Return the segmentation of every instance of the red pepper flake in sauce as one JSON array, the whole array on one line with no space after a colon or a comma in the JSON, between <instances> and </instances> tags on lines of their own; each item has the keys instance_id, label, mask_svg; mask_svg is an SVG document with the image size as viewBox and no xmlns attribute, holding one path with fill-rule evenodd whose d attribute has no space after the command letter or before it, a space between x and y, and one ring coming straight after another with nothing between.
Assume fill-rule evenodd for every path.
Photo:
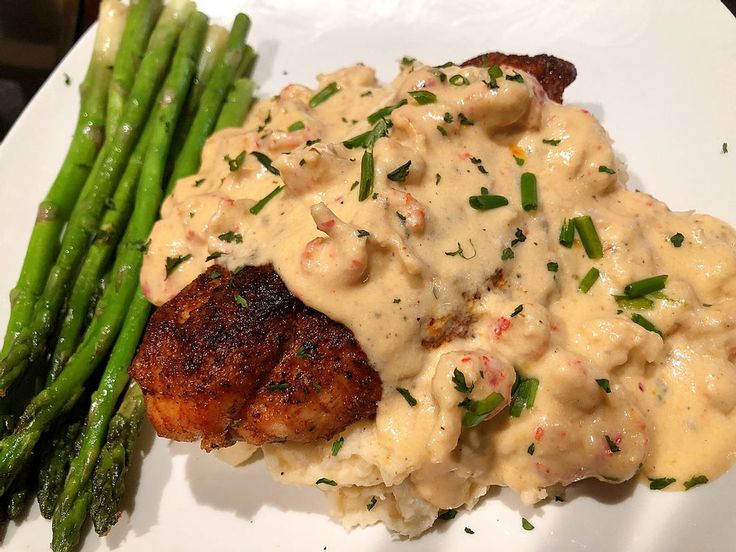
<instances>
[{"instance_id":1,"label":"red pepper flake in sauce","mask_svg":"<svg viewBox=\"0 0 736 552\"><path fill-rule=\"evenodd\" d=\"M544 435L544 430L545 429L540 426L538 426L535 431L535 433L534 437L536 441L540 441Z\"/></svg>"},{"instance_id":2,"label":"red pepper flake in sauce","mask_svg":"<svg viewBox=\"0 0 736 552\"><path fill-rule=\"evenodd\" d=\"M500 317L496 322L493 327L493 331L497 338L499 337L510 327L511 323L510 319L506 317Z\"/></svg>"}]
</instances>

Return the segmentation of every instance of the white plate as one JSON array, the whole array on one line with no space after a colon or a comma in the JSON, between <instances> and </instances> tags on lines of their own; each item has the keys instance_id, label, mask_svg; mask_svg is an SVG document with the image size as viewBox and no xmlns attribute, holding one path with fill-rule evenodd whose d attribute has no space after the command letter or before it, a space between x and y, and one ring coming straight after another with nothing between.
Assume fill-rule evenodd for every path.
<instances>
[{"instance_id":1,"label":"white plate","mask_svg":"<svg viewBox=\"0 0 736 552\"><path fill-rule=\"evenodd\" d=\"M490 50L518 53L552 53L576 63L578 79L565 94L565 102L584 106L601 120L614 140L618 154L628 163L632 186L650 192L678 210L697 209L736 223L736 21L718 0L654 2L637 0L595 1L368 1L311 0L298 2L201 0L200 7L217 22L228 24L239 8L252 16L251 41L260 54L255 76L265 97L290 82L314 83L314 74L361 61L376 67L384 81L394 76L398 59L407 54L433 64L462 60ZM510 492L492 490L476 511L461 514L416 541L397 541L381 526L347 532L327 517L327 504L317 489L286 487L272 481L260 460L235 470L196 450L196 446L156 439L147 425L140 443L146 459L134 461L124 514L106 539L88 536L83 550L181 550L315 551L454 550L461 546L518 550L734 550L736 525L731 518L736 490L736 469L715 482L685 493L658 493L633 483L614 486L590 482L575 486L567 503L527 508ZM3 261L0 290L10 290L18 274L36 209L62 161L79 107L76 86L83 77L94 37L88 32L51 76L0 146L0 249ZM52 530L34 505L22 525L10 524L3 545L10 550L47 550ZM521 530L521 515L529 518L536 527L531 533ZM9 306L3 301L0 322L4 329ZM721 154L721 143L730 141L732 153ZM65 87L63 73L70 75L74 86ZM476 534L463 533L466 525Z\"/></svg>"}]
</instances>

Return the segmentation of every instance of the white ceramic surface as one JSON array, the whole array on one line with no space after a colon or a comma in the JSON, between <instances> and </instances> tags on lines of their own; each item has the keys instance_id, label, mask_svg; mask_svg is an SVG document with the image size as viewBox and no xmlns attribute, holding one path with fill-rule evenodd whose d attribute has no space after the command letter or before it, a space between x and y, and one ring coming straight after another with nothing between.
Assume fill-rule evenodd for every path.
<instances>
[{"instance_id":1,"label":"white ceramic surface","mask_svg":"<svg viewBox=\"0 0 736 552\"><path fill-rule=\"evenodd\" d=\"M632 187L650 192L679 210L693 209L714 214L736 225L736 21L718 0L647 1L643 0L376 1L350 2L335 0L201 0L200 5L216 22L228 24L239 9L252 16L251 41L260 55L255 75L263 96L273 94L290 81L312 84L314 74L359 61L375 66L383 80L391 78L402 55L412 55L435 65L450 60L459 61L490 50L518 53L552 53L576 63L578 78L565 94L565 102L589 108L607 127L619 155L628 163ZM394 539L381 525L348 532L327 517L327 504L317 489L285 487L272 481L260 460L235 470L198 451L196 446L157 439L147 425L140 440L143 457L134 461L125 511L107 538L88 535L83 550L174 550L321 551L431 551L507 549L518 551L577 550L715 551L735 549L736 469L715 482L686 493L659 493L633 483L611 486L590 481L573 487L566 503L524 507L512 492L493 490L474 512L460 514L414 542ZM93 36L87 33L50 77L0 146L0 293L9 292L19 271L36 208L62 161L79 107L76 87L84 76ZM52 529L33 506L24 522L9 526L2 545L5 550L47 550ZM0 326L6 327L8 304L0 305ZM522 515L537 527L532 533L521 529ZM721 154L721 143L730 142L732 153ZM64 72L71 77L73 87L64 86ZM462 530L467 526L476 532L471 536Z\"/></svg>"}]
</instances>

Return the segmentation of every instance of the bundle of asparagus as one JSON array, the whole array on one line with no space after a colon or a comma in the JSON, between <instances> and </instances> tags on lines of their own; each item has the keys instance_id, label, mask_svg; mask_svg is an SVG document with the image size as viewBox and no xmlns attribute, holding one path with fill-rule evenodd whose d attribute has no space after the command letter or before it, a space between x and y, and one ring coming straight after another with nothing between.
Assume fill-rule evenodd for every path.
<instances>
[{"instance_id":1,"label":"bundle of asparagus","mask_svg":"<svg viewBox=\"0 0 736 552\"><path fill-rule=\"evenodd\" d=\"M178 179L196 172L204 142L215 129L241 125L252 100L253 86L247 76L255 56L245 41L250 24L248 17L238 13L229 32L218 26L208 26L208 18L189 0L172 0L163 8L161 0L132 0L127 10L118 0L103 0L92 59L81 89L81 108L75 132L64 163L39 211L21 273L11 297L11 312L0 361L0 516L16 519L29 496L37 491L40 513L53 520L52 550L73 550L80 539L85 520L91 515L97 533L106 534L119 516L125 476L145 410L140 389L126 374L152 308L138 285L138 276L148 237L162 201Z\"/></svg>"}]
</instances>

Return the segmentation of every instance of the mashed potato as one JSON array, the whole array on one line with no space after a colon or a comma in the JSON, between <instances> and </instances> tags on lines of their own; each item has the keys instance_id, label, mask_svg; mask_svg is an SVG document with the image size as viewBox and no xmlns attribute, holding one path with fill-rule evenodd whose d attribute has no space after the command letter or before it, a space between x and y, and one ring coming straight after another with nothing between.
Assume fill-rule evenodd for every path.
<instances>
[{"instance_id":1,"label":"mashed potato","mask_svg":"<svg viewBox=\"0 0 736 552\"><path fill-rule=\"evenodd\" d=\"M667 489L680 489L695 476L716 477L728 468L736 452L736 233L724 223L704 215L673 212L649 195L624 189L624 168L616 160L606 131L587 110L550 102L533 76L505 67L495 82L486 69L404 64L400 74L389 86L379 87L372 69L361 65L320 76L317 91L295 84L255 106L243 128L222 131L207 141L200 173L179 182L151 236L141 278L146 295L156 304L164 303L213 262L233 269L244 264L272 263L295 296L353 330L385 387L376 418L352 425L332 442L274 444L262 447L268 467L284 482L322 487L332 501L334 514L349 526L382 521L401 534L418 535L433 524L440 510L474 505L492 484L511 487L529 504L546 498L549 487L591 477L614 484L641 473L648 478L675 478ZM666 274L665 287L639 297L625 294L628 283ZM561 227L578 216L578 227L571 248L560 244ZM165 258L191 255L167 277ZM351 148L342 142L373 130L373 139Z\"/></svg>"}]
</instances>

